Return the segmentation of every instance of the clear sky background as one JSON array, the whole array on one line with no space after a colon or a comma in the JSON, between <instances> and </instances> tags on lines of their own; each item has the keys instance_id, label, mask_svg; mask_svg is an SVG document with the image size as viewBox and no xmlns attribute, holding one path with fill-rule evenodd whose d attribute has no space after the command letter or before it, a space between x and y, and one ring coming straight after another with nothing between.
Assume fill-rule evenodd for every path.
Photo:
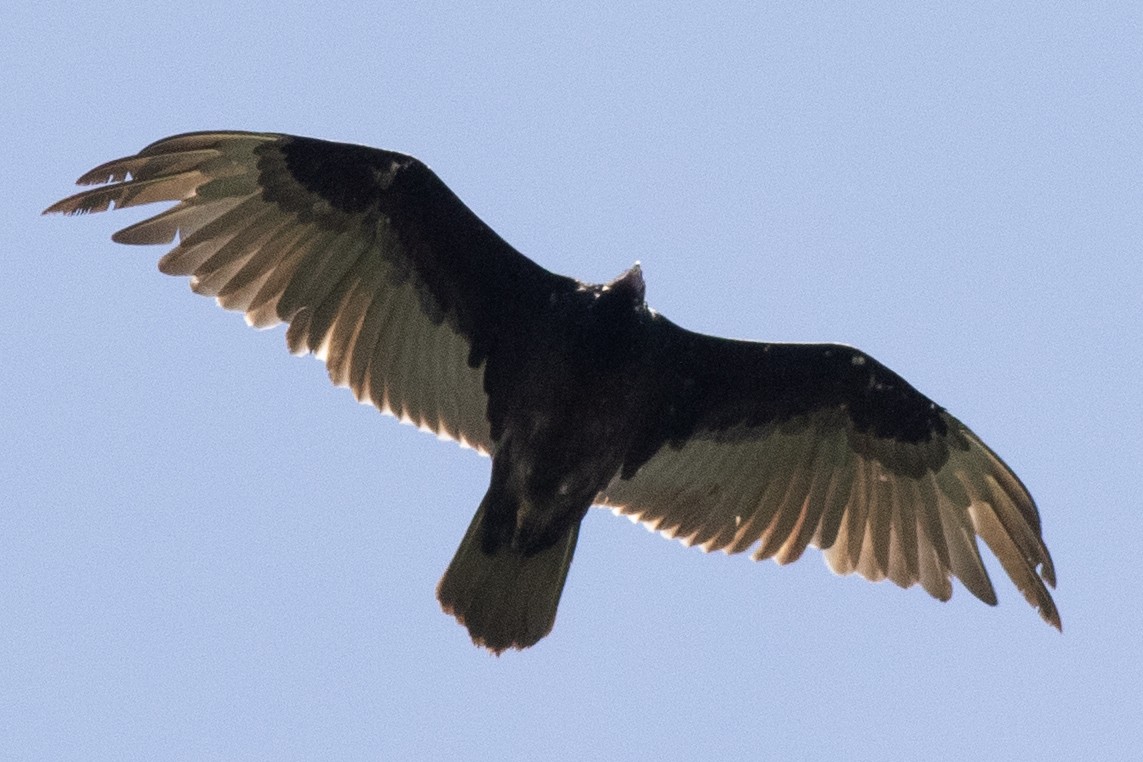
<instances>
[{"instance_id":1,"label":"clear sky background","mask_svg":"<svg viewBox=\"0 0 1143 762\"><path fill-rule=\"evenodd\" d=\"M15 758L767 759L1137 759L1143 696L1139 547L1143 530L1143 264L1143 7L1136 3L588 3L566 8L490 3L119 3L14 3L0 28L0 135L4 144L0 253L0 756ZM553 634L530 651L490 657L438 608L433 591L487 485L489 461L380 415L329 385L319 362L287 355L281 329L258 333L154 267L163 249L114 246L108 236L142 215L129 212L70 219L38 216L85 170L170 134L213 127L281 131L392 148L422 157L501 236L549 269L601 282L642 260L651 306L689 328L747 339L850 342L873 354L975 429L1020 475L1037 499L1058 572L1063 636L1041 622L989 556L1001 603L990 609L958 585L951 602L830 573L815 550L790 567L685 549L601 509L588 514Z\"/></svg>"}]
</instances>

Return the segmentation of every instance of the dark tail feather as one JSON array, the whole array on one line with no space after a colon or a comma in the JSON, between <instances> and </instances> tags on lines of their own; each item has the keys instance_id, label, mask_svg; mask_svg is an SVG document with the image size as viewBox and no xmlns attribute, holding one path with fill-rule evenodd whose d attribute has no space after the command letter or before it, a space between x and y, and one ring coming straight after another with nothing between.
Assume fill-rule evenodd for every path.
<instances>
[{"instance_id":1,"label":"dark tail feather","mask_svg":"<svg viewBox=\"0 0 1143 762\"><path fill-rule=\"evenodd\" d=\"M444 611L452 615L467 628L473 642L498 654L509 648L523 649L533 645L550 632L578 537L579 522L574 522L566 535L551 547L529 556L505 543L491 555L483 551L481 539L486 505L482 502L453 559L437 587L437 597Z\"/></svg>"}]
</instances>

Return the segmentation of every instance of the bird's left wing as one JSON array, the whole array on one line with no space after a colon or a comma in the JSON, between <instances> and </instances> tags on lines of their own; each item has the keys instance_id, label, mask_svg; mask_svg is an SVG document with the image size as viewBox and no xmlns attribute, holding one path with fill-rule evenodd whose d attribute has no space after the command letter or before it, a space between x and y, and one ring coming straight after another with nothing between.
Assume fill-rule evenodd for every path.
<instances>
[{"instance_id":1,"label":"bird's left wing","mask_svg":"<svg viewBox=\"0 0 1143 762\"><path fill-rule=\"evenodd\" d=\"M993 605L997 601L977 545L978 535L992 549L1011 578L1045 620L1059 629L1060 617L1044 582L1054 586L1055 575L1032 497L1011 470L970 430L883 365L855 349L841 345L769 344L722 339L689 332L656 315L651 323L651 371L645 420L626 456L622 469L596 500L686 544L736 553L757 545L753 558L792 562L811 544L822 549L831 568L839 574L857 572L869 580L891 579L903 588L918 583L941 601L951 597L950 576L956 576L979 598Z\"/></svg>"},{"instance_id":2,"label":"bird's left wing","mask_svg":"<svg viewBox=\"0 0 1143 762\"><path fill-rule=\"evenodd\" d=\"M326 362L331 379L383 411L486 452L492 448L482 367L493 344L545 305L552 291L574 289L575 282L548 272L514 250L467 208L428 167L411 156L370 148L278 134L235 132L209 132L180 135L155 142L135 155L103 164L78 179L82 185L110 184L70 196L45 211L76 214L157 202L178 202L173 208L115 233L114 240L129 244L179 243L159 263L163 273L190 276L194 292L214 296L223 307L244 312L248 323L260 328L286 321L288 346L294 353L314 352Z\"/></svg>"}]
</instances>

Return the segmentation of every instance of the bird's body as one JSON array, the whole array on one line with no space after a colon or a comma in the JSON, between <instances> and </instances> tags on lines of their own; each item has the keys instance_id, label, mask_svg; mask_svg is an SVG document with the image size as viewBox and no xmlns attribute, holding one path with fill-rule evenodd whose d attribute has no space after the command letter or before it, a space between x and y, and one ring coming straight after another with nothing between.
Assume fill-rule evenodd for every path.
<instances>
[{"instance_id":1,"label":"bird's body","mask_svg":"<svg viewBox=\"0 0 1143 762\"><path fill-rule=\"evenodd\" d=\"M499 556L514 577L484 581L479 597L468 587L480 574L468 566L451 566L437 590L444 608L471 626L477 624L479 642L496 650L515 644L511 633L500 633L505 601L523 601L535 590L538 602L524 608L544 613L527 631L542 636L551 626L563 581L573 552L579 525L596 498L621 467L646 404L636 369L646 361L645 325L653 316L643 302L642 278L638 265L611 284L553 294L543 318L522 329L521 347L502 352L492 349L485 373L491 399L503 401L490 409L493 442L491 483L471 530L477 553L457 555L479 569L484 558ZM533 587L537 572L524 564L538 568L558 582Z\"/></svg>"},{"instance_id":2,"label":"bird's body","mask_svg":"<svg viewBox=\"0 0 1143 762\"><path fill-rule=\"evenodd\" d=\"M115 234L124 243L180 243L159 263L164 273L192 275L192 286L261 327L287 321L290 350L315 352L325 360L332 379L383 410L469 445L493 458L490 486L437 592L443 607L466 625L474 641L495 651L530 646L550 631L582 520L593 503L609 506L687 543L734 553L756 546L754 557L792 562L811 544L821 548L834 571L922 586L937 598L948 599L953 575L986 603L996 599L975 540L982 537L1027 598L1054 627L1060 619L1044 583L1054 584L1054 572L1032 498L1010 469L965 426L878 362L849 346L732 341L685 331L648 307L639 264L608 284L590 285L549 272L516 252L471 212L424 164L403 154L283 135L225 132L178 135L90 171L80 183L113 183L63 200L47 210L74 213L160 201L179 201L176 207Z\"/></svg>"},{"instance_id":3,"label":"bird's body","mask_svg":"<svg viewBox=\"0 0 1143 762\"><path fill-rule=\"evenodd\" d=\"M491 383L504 384L503 393L489 395L504 400L503 408L493 411L494 464L505 462L505 486L518 497L513 543L533 552L552 542L570 520L578 521L621 466L645 405L636 369L645 364L644 324L652 318L642 301L642 290L622 287L582 288L552 300L550 317L529 327L524 351L502 358L493 353L486 374ZM641 278L636 268L621 284ZM525 358L521 365L516 362L517 355Z\"/></svg>"}]
</instances>

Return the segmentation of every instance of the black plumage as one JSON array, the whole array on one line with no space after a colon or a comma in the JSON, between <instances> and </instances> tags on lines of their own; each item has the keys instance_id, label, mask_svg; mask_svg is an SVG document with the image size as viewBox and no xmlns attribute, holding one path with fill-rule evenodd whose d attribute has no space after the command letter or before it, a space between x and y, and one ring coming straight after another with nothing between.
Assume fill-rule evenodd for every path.
<instances>
[{"instance_id":1,"label":"black plumage","mask_svg":"<svg viewBox=\"0 0 1143 762\"><path fill-rule=\"evenodd\" d=\"M490 487L437 590L441 605L467 626L474 641L494 651L531 646L550 631L582 520L593 503L611 507L687 544L791 562L811 544L822 549L833 571L921 586L942 601L951 596L953 575L988 604L997 601L976 542L981 537L1028 600L1053 627L1061 622L1047 587L1056 581L1034 500L1010 469L965 426L870 356L843 345L754 343L701 335L680 328L647 306L639 264L608 284L592 285L551 273L515 251L469 210L423 162L399 153L285 135L214 131L170 137L84 174L79 183L100 186L55 203L46 212L81 213L162 201L177 205L115 234L114 241L133 244L179 243L159 261L162 272L191 276L192 287L261 328L285 321L290 351L322 356L332 380L387 413L462 442L493 457Z\"/></svg>"}]
</instances>

